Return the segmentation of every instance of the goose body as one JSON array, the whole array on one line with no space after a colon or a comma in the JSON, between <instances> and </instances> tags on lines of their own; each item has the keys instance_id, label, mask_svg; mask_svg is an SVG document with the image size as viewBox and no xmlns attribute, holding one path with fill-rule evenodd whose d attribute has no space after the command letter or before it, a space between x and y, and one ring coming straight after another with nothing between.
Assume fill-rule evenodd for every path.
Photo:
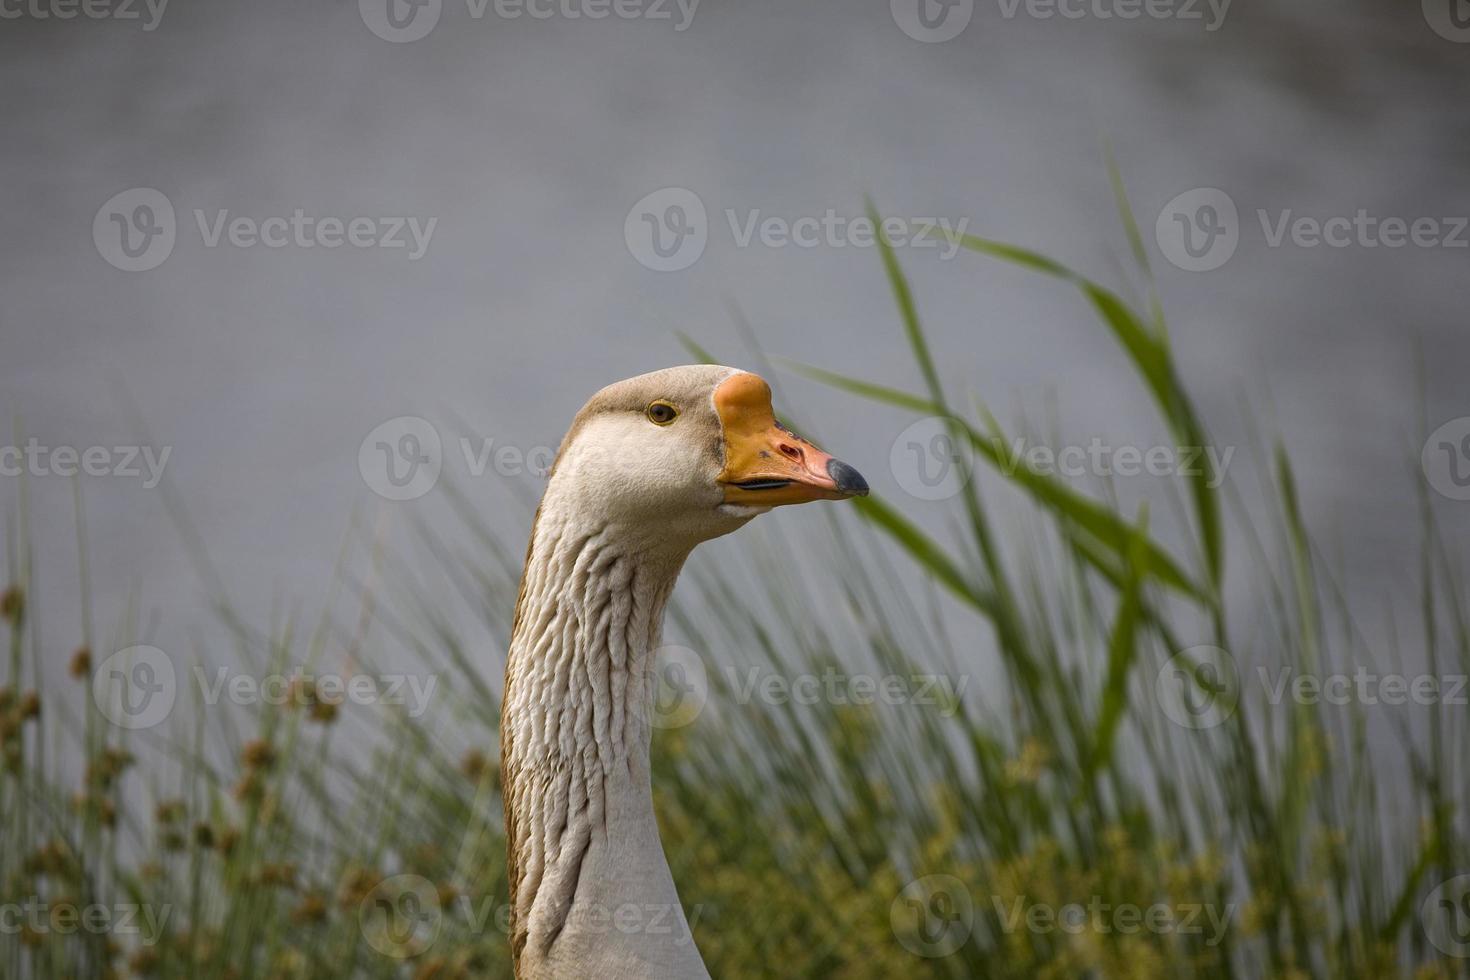
<instances>
[{"instance_id":1,"label":"goose body","mask_svg":"<svg viewBox=\"0 0 1470 980\"><path fill-rule=\"evenodd\" d=\"M577 415L560 449L533 526L509 648L501 724L502 771L511 897L511 941L517 976L525 980L688 980L707 976L666 861L654 816L649 765L654 653L659 644L664 609L685 560L697 543L732 532L773 506L867 493L858 473L782 428L772 414L769 388L759 376L730 368L700 365L666 369L614 384L597 393Z\"/></svg>"}]
</instances>

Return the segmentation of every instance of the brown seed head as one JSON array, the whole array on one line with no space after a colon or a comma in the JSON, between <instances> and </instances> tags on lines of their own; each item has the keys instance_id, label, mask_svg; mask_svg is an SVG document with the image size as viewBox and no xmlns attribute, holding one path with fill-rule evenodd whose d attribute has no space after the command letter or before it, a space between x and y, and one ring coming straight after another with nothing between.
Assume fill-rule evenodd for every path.
<instances>
[{"instance_id":1,"label":"brown seed head","mask_svg":"<svg viewBox=\"0 0 1470 980\"><path fill-rule=\"evenodd\" d=\"M81 647L75 651L69 663L68 670L70 676L76 679L83 679L91 673L91 650L86 647Z\"/></svg>"},{"instance_id":2,"label":"brown seed head","mask_svg":"<svg viewBox=\"0 0 1470 980\"><path fill-rule=\"evenodd\" d=\"M274 748L266 740L252 740L243 747L241 756L243 764L250 769L269 769L276 760L276 754Z\"/></svg>"},{"instance_id":3,"label":"brown seed head","mask_svg":"<svg viewBox=\"0 0 1470 980\"><path fill-rule=\"evenodd\" d=\"M0 617L14 628L18 628L23 623L25 608L25 594L19 585L10 585L0 596Z\"/></svg>"}]
</instances>

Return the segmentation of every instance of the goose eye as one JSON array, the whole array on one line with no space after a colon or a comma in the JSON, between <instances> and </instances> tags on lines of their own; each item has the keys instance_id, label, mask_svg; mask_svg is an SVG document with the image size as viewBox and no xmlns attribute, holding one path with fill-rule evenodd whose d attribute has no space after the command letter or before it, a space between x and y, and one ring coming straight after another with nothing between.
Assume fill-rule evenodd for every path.
<instances>
[{"instance_id":1,"label":"goose eye","mask_svg":"<svg viewBox=\"0 0 1470 980\"><path fill-rule=\"evenodd\" d=\"M655 401L648 406L645 412L647 418L656 425L665 426L673 422L677 417L679 413L676 407L665 401Z\"/></svg>"}]
</instances>

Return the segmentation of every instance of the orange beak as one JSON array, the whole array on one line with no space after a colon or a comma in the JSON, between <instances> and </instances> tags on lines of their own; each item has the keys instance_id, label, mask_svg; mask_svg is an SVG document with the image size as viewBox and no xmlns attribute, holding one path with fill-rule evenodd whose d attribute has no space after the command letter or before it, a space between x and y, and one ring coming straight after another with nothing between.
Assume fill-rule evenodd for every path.
<instances>
[{"instance_id":1,"label":"orange beak","mask_svg":"<svg viewBox=\"0 0 1470 980\"><path fill-rule=\"evenodd\" d=\"M867 495L869 488L859 472L784 428L774 417L769 386L759 375L738 373L718 385L712 398L723 429L725 466L718 479L724 489L724 503L752 506L770 506Z\"/></svg>"}]
</instances>

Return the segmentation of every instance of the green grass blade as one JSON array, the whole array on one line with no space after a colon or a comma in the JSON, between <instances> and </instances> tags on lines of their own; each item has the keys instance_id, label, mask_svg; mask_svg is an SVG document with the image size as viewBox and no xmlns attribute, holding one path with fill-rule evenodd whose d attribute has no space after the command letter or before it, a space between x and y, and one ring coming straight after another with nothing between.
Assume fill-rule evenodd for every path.
<instances>
[{"instance_id":1,"label":"green grass blade","mask_svg":"<svg viewBox=\"0 0 1470 980\"><path fill-rule=\"evenodd\" d=\"M720 363L714 356L691 337L683 331L674 331L680 343L699 363L708 364L716 364Z\"/></svg>"},{"instance_id":2,"label":"green grass blade","mask_svg":"<svg viewBox=\"0 0 1470 980\"><path fill-rule=\"evenodd\" d=\"M877 498L869 497L855 499L860 516L883 530L905 550L917 563L948 589L967 604L989 616L996 614L995 599L971 582L959 567L935 541L891 507Z\"/></svg>"},{"instance_id":3,"label":"green grass blade","mask_svg":"<svg viewBox=\"0 0 1470 980\"><path fill-rule=\"evenodd\" d=\"M1107 673L1102 696L1102 702L1087 764L1088 779L1111 761L1116 733L1127 704L1128 678L1138 651L1137 632L1142 610L1142 588L1148 572L1148 556L1143 530L1147 525L1147 511L1145 507L1137 525L1140 530L1132 537L1126 576L1115 619L1109 636Z\"/></svg>"}]
</instances>

